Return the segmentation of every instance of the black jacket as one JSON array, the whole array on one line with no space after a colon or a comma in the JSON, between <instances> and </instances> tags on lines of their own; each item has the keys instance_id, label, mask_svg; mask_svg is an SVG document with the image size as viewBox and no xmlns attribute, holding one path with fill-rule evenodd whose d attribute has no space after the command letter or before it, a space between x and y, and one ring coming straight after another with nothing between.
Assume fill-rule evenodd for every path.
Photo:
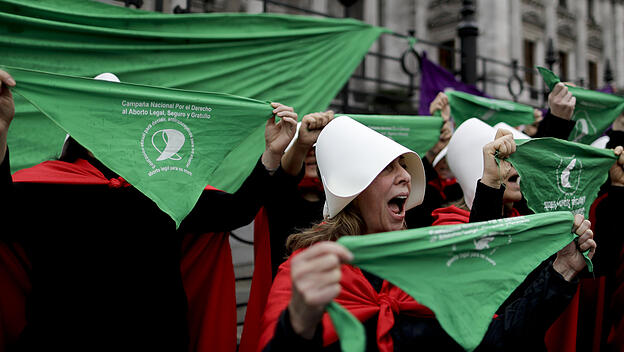
<instances>
[{"instance_id":1,"label":"black jacket","mask_svg":"<svg viewBox=\"0 0 624 352\"><path fill-rule=\"evenodd\" d=\"M27 299L27 327L22 339L26 349L41 350L154 350L183 351L187 349L186 299L180 272L181 239L183 233L228 231L249 223L253 219L269 192L270 177L260 161L236 194L205 190L193 210L182 223L178 232L172 219L158 208L156 204L133 187L110 188L105 185L78 185L13 183L10 173L8 153L0 166L1 240L17 241L27 252L32 264L32 294ZM109 178L117 176L94 159L92 163Z\"/></svg>"}]
</instances>

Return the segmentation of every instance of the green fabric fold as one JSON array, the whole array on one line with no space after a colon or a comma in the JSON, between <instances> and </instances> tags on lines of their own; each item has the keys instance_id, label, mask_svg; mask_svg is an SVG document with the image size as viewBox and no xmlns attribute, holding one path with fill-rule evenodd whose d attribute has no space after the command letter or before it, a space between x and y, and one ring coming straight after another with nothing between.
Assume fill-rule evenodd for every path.
<instances>
[{"instance_id":1,"label":"green fabric fold","mask_svg":"<svg viewBox=\"0 0 624 352\"><path fill-rule=\"evenodd\" d=\"M482 97L459 91L452 90L448 90L444 92L448 97L451 113L457 127L467 120L474 117L478 118L491 126L504 122L514 127L519 125L528 124L532 124L534 121L533 107L511 101L494 99Z\"/></svg>"},{"instance_id":2,"label":"green fabric fold","mask_svg":"<svg viewBox=\"0 0 624 352\"><path fill-rule=\"evenodd\" d=\"M428 116L412 116L390 115L374 115L348 114L346 115L376 131L392 139L398 143L414 151L423 157L439 140L440 132L443 122L442 117Z\"/></svg>"},{"instance_id":3,"label":"green fabric fold","mask_svg":"<svg viewBox=\"0 0 624 352\"><path fill-rule=\"evenodd\" d=\"M325 308L330 317L339 338L339 341L342 351L347 352L364 352L366 348L366 339L365 330L362 324L347 310L339 304L333 301Z\"/></svg>"},{"instance_id":4,"label":"green fabric fold","mask_svg":"<svg viewBox=\"0 0 624 352\"><path fill-rule=\"evenodd\" d=\"M432 310L444 330L467 351L473 351L482 340L497 309L530 272L549 257L571 242L576 237L571 232L573 224L573 213L560 211L547 214L540 214L474 223L431 227L370 235L341 237L338 241L354 254L352 265L357 266L389 281ZM336 327L340 339L355 336L345 326L342 330ZM341 322L333 321L335 326Z\"/></svg>"},{"instance_id":5,"label":"green fabric fold","mask_svg":"<svg viewBox=\"0 0 624 352\"><path fill-rule=\"evenodd\" d=\"M260 155L250 153L246 146L258 133L263 131L266 120L272 116L272 106L267 102L227 94L189 91L123 83L110 82L0 66L14 77L17 83L12 91L24 98L79 143L93 153L98 160L121 176L153 201L179 225L192 209L207 184L226 191L234 176L222 165L228 160L255 165Z\"/></svg>"},{"instance_id":6,"label":"green fabric fold","mask_svg":"<svg viewBox=\"0 0 624 352\"><path fill-rule=\"evenodd\" d=\"M199 91L220 92L282 103L294 107L300 117L307 113L325 110L359 64L374 41L387 30L352 19L319 18L282 14L221 13L176 15L149 12L103 4L95 1L53 0L24 1L0 0L0 65L4 65L90 78L104 72L113 72L124 82ZM24 99L18 96L16 117L9 133L9 144L12 151L13 171L31 166L59 154L65 133L55 127ZM234 180L241 180L238 176L248 174L253 166L230 159L222 167L235 174ZM255 142L248 145L250 155L260 155L264 149L262 131L258 130ZM231 183L228 188L237 188L241 184Z\"/></svg>"},{"instance_id":7,"label":"green fabric fold","mask_svg":"<svg viewBox=\"0 0 624 352\"><path fill-rule=\"evenodd\" d=\"M529 208L536 213L541 213L562 210L570 211L581 214L588 218L591 205L597 196L599 189L607 179L609 170L617 159L612 150L601 149L578 143L552 138L537 138L526 140L516 140L517 150L507 158L517 171L520 177L521 190L527 202Z\"/></svg>"},{"instance_id":8,"label":"green fabric fold","mask_svg":"<svg viewBox=\"0 0 624 352\"><path fill-rule=\"evenodd\" d=\"M576 104L572 118L576 122L575 126L568 139L568 140L585 144L590 144L601 136L602 134L624 110L624 97L620 97L615 95L571 86L567 86L569 91L576 99ZM542 67L536 67L544 80L544 81L551 91L560 80L552 71Z\"/></svg>"}]
</instances>

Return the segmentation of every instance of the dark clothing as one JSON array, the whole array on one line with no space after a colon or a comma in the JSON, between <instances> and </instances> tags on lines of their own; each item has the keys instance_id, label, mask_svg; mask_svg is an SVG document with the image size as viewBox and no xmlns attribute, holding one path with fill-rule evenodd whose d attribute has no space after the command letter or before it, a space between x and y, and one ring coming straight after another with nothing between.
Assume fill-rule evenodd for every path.
<instances>
[{"instance_id":1,"label":"dark clothing","mask_svg":"<svg viewBox=\"0 0 624 352\"><path fill-rule=\"evenodd\" d=\"M553 137L565 140L567 140L570 134L574 128L576 122L572 120L566 120L562 118L556 116L552 114L550 108L547 113L539 124L538 129L536 133L535 138L546 137Z\"/></svg>"},{"instance_id":2,"label":"dark clothing","mask_svg":"<svg viewBox=\"0 0 624 352\"><path fill-rule=\"evenodd\" d=\"M425 179L426 188L423 203L407 211L405 219L407 228L418 228L431 226L435 219L433 218L432 213L434 210L440 208L445 201L442 197L440 193L436 188L429 184L429 182L438 178L438 174L425 157L422 161L424 167L426 180Z\"/></svg>"},{"instance_id":3,"label":"dark clothing","mask_svg":"<svg viewBox=\"0 0 624 352\"><path fill-rule=\"evenodd\" d=\"M475 351L545 351L543 339L544 333L563 310L576 291L576 285L566 281L548 264L523 292L521 297L500 310L498 317L493 319L481 344ZM395 322L390 332L393 340L395 351L464 351L461 347L446 333L435 319L414 317L395 313ZM273 338L263 351L340 351L339 341L322 348L322 324L318 325L313 340L307 340L296 334L292 329L287 308L280 316ZM376 338L377 318L373 317L363 323L365 328L367 339L367 351L377 351ZM365 277L378 293L383 280L372 274L364 272Z\"/></svg>"},{"instance_id":4,"label":"dark clothing","mask_svg":"<svg viewBox=\"0 0 624 352\"><path fill-rule=\"evenodd\" d=\"M172 219L158 208L156 204L133 187L110 188L105 185L84 185L12 183L8 153L0 167L0 193L3 208L0 215L3 226L2 239L15 239L27 250L32 262L32 293L27 301L28 325L23 335L25 349L44 350L154 350L183 351L187 350L186 298L180 273L181 238L183 233L227 231L249 223L262 205L270 176L260 162L236 194L206 190L177 232ZM103 168L101 172L110 175L110 170ZM35 347L35 342L46 348Z\"/></svg>"},{"instance_id":5,"label":"dark clothing","mask_svg":"<svg viewBox=\"0 0 624 352\"><path fill-rule=\"evenodd\" d=\"M323 208L325 200L324 192L319 192L320 201L309 201L304 198L298 185L303 177L305 169L303 167L297 177L288 176L280 167L274 176L285 181L280 186L269 198L265 206L269 224L271 255L272 278L274 278L280 265L286 260L289 254L285 246L286 240L290 235L311 227L323 220Z\"/></svg>"},{"instance_id":6,"label":"dark clothing","mask_svg":"<svg viewBox=\"0 0 624 352\"><path fill-rule=\"evenodd\" d=\"M615 276L615 272L619 264L617 261L621 251L624 246L624 233L620 224L624 206L624 187L610 185L607 189L608 195L595 207L595 223L593 227L598 250L592 259L595 269L595 274L599 276L605 275L608 277Z\"/></svg>"},{"instance_id":7,"label":"dark clothing","mask_svg":"<svg viewBox=\"0 0 624 352\"><path fill-rule=\"evenodd\" d=\"M481 180L478 180L472 207L470 213L470 218L469 222L479 222L502 218L503 197L505 190L504 185L497 189L488 186L482 183Z\"/></svg>"},{"instance_id":8,"label":"dark clothing","mask_svg":"<svg viewBox=\"0 0 624 352\"><path fill-rule=\"evenodd\" d=\"M610 137L609 141L606 146L607 149L612 149L618 146L624 146L624 131L609 130L605 134Z\"/></svg>"}]
</instances>

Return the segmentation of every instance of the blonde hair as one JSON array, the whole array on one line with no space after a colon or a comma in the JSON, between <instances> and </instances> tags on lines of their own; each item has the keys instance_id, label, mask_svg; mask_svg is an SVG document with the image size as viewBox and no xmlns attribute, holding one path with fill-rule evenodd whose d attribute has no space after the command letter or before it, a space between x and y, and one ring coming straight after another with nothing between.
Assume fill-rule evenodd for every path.
<instances>
[{"instance_id":1,"label":"blonde hair","mask_svg":"<svg viewBox=\"0 0 624 352\"><path fill-rule=\"evenodd\" d=\"M325 241L334 241L343 236L355 236L363 234L365 228L365 224L360 214L359 210L352 202L334 217L321 222L299 233L293 234L288 237L286 243L286 248L291 253L299 249L306 248L318 242Z\"/></svg>"},{"instance_id":2,"label":"blonde hair","mask_svg":"<svg viewBox=\"0 0 624 352\"><path fill-rule=\"evenodd\" d=\"M470 212L471 210L467 205L465 201L465 199L462 194L462 197L458 200L443 204L442 207L447 207L453 205L460 209L465 210Z\"/></svg>"}]
</instances>

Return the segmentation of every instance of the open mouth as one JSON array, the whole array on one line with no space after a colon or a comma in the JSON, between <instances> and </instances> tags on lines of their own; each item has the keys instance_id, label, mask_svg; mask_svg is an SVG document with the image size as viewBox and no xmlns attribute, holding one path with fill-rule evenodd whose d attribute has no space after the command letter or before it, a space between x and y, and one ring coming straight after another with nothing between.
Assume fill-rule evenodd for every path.
<instances>
[{"instance_id":1,"label":"open mouth","mask_svg":"<svg viewBox=\"0 0 624 352\"><path fill-rule=\"evenodd\" d=\"M390 199L388 202L388 206L389 208L394 214L399 215L403 213L404 212L405 204L408 196L402 195Z\"/></svg>"},{"instance_id":2,"label":"open mouth","mask_svg":"<svg viewBox=\"0 0 624 352\"><path fill-rule=\"evenodd\" d=\"M519 176L520 175L516 174L514 175L510 177L509 176L508 182L512 183L516 183L518 180Z\"/></svg>"}]
</instances>

